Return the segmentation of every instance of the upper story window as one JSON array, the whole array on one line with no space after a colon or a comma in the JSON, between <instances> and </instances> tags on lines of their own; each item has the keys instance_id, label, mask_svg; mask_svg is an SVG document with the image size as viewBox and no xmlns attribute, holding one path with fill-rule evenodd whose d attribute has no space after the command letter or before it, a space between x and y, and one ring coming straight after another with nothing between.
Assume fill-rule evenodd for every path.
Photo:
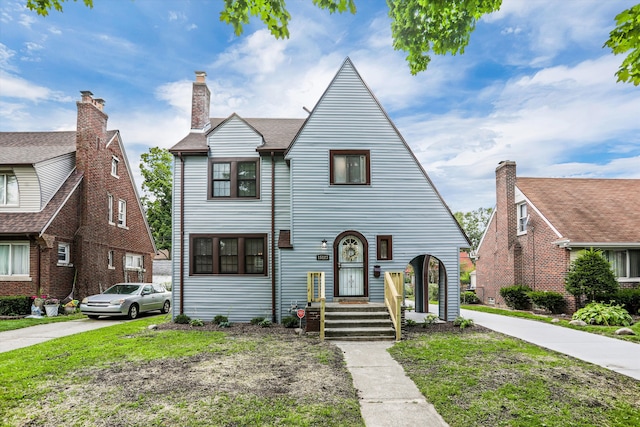
<instances>
[{"instance_id":1,"label":"upper story window","mask_svg":"<svg viewBox=\"0 0 640 427\"><path fill-rule=\"evenodd\" d=\"M527 203L522 203L517 205L517 206L518 234L523 234L527 232L528 215L527 212Z\"/></svg>"},{"instance_id":2,"label":"upper story window","mask_svg":"<svg viewBox=\"0 0 640 427\"><path fill-rule=\"evenodd\" d=\"M116 156L112 156L111 167L111 175L117 178L119 178L118 171L119 160Z\"/></svg>"},{"instance_id":3,"label":"upper story window","mask_svg":"<svg viewBox=\"0 0 640 427\"><path fill-rule=\"evenodd\" d=\"M108 195L108 220L109 224L114 224L114 208L113 210L114 204L114 199L113 195L109 194Z\"/></svg>"},{"instance_id":4,"label":"upper story window","mask_svg":"<svg viewBox=\"0 0 640 427\"><path fill-rule=\"evenodd\" d=\"M125 200L120 199L118 202L118 226L122 227L126 227L126 219L127 205Z\"/></svg>"},{"instance_id":5,"label":"upper story window","mask_svg":"<svg viewBox=\"0 0 640 427\"><path fill-rule=\"evenodd\" d=\"M127 253L125 256L125 269L130 270L142 270L144 266L143 262L144 262L143 256L141 255Z\"/></svg>"},{"instance_id":6,"label":"upper story window","mask_svg":"<svg viewBox=\"0 0 640 427\"><path fill-rule=\"evenodd\" d=\"M330 183L340 185L365 185L370 184L370 152L367 150L330 150Z\"/></svg>"},{"instance_id":7,"label":"upper story window","mask_svg":"<svg viewBox=\"0 0 640 427\"><path fill-rule=\"evenodd\" d=\"M191 274L253 274L266 275L266 235L224 235L193 236L191 240L191 258L192 262L191 269Z\"/></svg>"},{"instance_id":8,"label":"upper story window","mask_svg":"<svg viewBox=\"0 0 640 427\"><path fill-rule=\"evenodd\" d=\"M58 265L69 265L70 263L70 244L61 242L59 243L58 244L58 253L57 257L58 261Z\"/></svg>"},{"instance_id":9,"label":"upper story window","mask_svg":"<svg viewBox=\"0 0 640 427\"><path fill-rule=\"evenodd\" d=\"M19 200L18 185L16 176L12 173L4 173L0 172L0 206L5 205L18 205Z\"/></svg>"},{"instance_id":10,"label":"upper story window","mask_svg":"<svg viewBox=\"0 0 640 427\"><path fill-rule=\"evenodd\" d=\"M0 276L28 276L29 274L30 250L28 242L0 242Z\"/></svg>"},{"instance_id":11,"label":"upper story window","mask_svg":"<svg viewBox=\"0 0 640 427\"><path fill-rule=\"evenodd\" d=\"M108 253L108 260L107 258L108 263L108 267L109 269L113 269L115 268L114 261L115 254L113 250L109 250Z\"/></svg>"},{"instance_id":12,"label":"upper story window","mask_svg":"<svg viewBox=\"0 0 640 427\"><path fill-rule=\"evenodd\" d=\"M603 254L611 264L615 275L619 279L633 279L637 280L640 276L640 249L632 249L626 250L606 250Z\"/></svg>"},{"instance_id":13,"label":"upper story window","mask_svg":"<svg viewBox=\"0 0 640 427\"><path fill-rule=\"evenodd\" d=\"M212 159L210 168L211 172L211 176L209 198L259 198L259 159Z\"/></svg>"}]
</instances>

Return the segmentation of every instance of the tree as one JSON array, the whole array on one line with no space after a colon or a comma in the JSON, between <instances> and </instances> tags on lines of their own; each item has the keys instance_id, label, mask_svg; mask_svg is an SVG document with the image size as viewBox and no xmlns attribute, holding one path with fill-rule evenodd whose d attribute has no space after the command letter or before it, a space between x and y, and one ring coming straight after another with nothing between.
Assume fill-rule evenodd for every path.
<instances>
[{"instance_id":1,"label":"tree","mask_svg":"<svg viewBox=\"0 0 640 427\"><path fill-rule=\"evenodd\" d=\"M471 250L476 251L488 222L493 211L493 208L482 208L482 207L470 212L455 212L454 216L469 238L472 245Z\"/></svg>"},{"instance_id":2,"label":"tree","mask_svg":"<svg viewBox=\"0 0 640 427\"><path fill-rule=\"evenodd\" d=\"M580 306L580 301L584 295L588 301L599 301L609 297L619 290L619 285L610 264L600 251L592 248L584 251L571 263L570 268L565 279L565 284L566 290L576 298L576 309Z\"/></svg>"},{"instance_id":3,"label":"tree","mask_svg":"<svg viewBox=\"0 0 640 427\"><path fill-rule=\"evenodd\" d=\"M143 195L141 198L157 249L171 249L171 235L172 231L171 224L172 186L172 166L173 156L165 149L155 147L151 147L148 153L143 153L141 157L140 170L143 176L144 180L142 184Z\"/></svg>"},{"instance_id":4,"label":"tree","mask_svg":"<svg viewBox=\"0 0 640 427\"><path fill-rule=\"evenodd\" d=\"M439 55L463 53L478 20L485 15L500 10L502 0L387 0L394 48L408 53L406 59L413 75L427 69L430 59L429 52ZM276 38L289 38L288 24L291 16L286 8L286 0L224 0L224 5L220 15L220 20L234 27L236 35L242 34L245 25L249 23L251 17L258 17ZM630 52L616 73L618 81L631 82L635 85L640 84L640 5L636 5L616 15L616 27L604 45L612 49L614 54ZM312 0L313 4L332 13L356 12L355 0ZM62 12L62 3L68 0L27 0L27 7L46 17L51 8ZM82 0L87 7L93 7L93 0Z\"/></svg>"}]
</instances>

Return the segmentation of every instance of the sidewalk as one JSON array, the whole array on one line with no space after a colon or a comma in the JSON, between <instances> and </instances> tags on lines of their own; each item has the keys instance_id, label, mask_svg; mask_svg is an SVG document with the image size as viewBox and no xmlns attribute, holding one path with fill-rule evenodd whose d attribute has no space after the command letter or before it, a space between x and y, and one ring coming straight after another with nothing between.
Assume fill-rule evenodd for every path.
<instances>
[{"instance_id":1,"label":"sidewalk","mask_svg":"<svg viewBox=\"0 0 640 427\"><path fill-rule=\"evenodd\" d=\"M640 344L634 343L537 321L468 310L461 310L461 316L472 320L477 324L493 330L572 357L601 366L624 375L640 380ZM427 314L423 313L407 312L406 317L421 323ZM430 306L431 312L437 313L437 306Z\"/></svg>"},{"instance_id":2,"label":"sidewalk","mask_svg":"<svg viewBox=\"0 0 640 427\"><path fill-rule=\"evenodd\" d=\"M332 342L343 351L347 367L352 375L354 386L358 391L362 416L367 427L392 427L415 426L448 427L448 425L436 411L432 404L428 403L413 382L405 373L403 369L390 355L386 350L395 343L391 342L358 342L336 341Z\"/></svg>"},{"instance_id":3,"label":"sidewalk","mask_svg":"<svg viewBox=\"0 0 640 427\"><path fill-rule=\"evenodd\" d=\"M0 332L0 353L9 351L41 343L52 339L119 324L124 320L109 320L101 319L97 320L87 319L78 319L73 321L43 324L15 330Z\"/></svg>"}]
</instances>

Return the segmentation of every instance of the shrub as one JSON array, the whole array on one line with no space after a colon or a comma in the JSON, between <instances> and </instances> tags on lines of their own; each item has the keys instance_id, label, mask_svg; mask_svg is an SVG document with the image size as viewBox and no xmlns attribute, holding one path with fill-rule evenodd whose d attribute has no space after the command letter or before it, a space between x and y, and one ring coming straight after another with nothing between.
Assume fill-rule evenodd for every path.
<instances>
[{"instance_id":1,"label":"shrub","mask_svg":"<svg viewBox=\"0 0 640 427\"><path fill-rule=\"evenodd\" d=\"M191 320L192 319L188 316L184 314L178 314L174 319L174 323L181 324L189 324Z\"/></svg>"},{"instance_id":2,"label":"shrub","mask_svg":"<svg viewBox=\"0 0 640 427\"><path fill-rule=\"evenodd\" d=\"M464 329L468 327L473 327L475 322L471 319L467 319L463 317L459 316L454 320L453 325L456 326L460 327L460 329Z\"/></svg>"},{"instance_id":3,"label":"shrub","mask_svg":"<svg viewBox=\"0 0 640 427\"><path fill-rule=\"evenodd\" d=\"M480 301L476 294L472 291L465 291L461 293L460 299L461 303L466 304L478 304L481 302Z\"/></svg>"},{"instance_id":4,"label":"shrub","mask_svg":"<svg viewBox=\"0 0 640 427\"><path fill-rule=\"evenodd\" d=\"M437 315L433 313L428 313L425 317L425 318L422 325L423 328L433 324L437 323L439 318L438 315Z\"/></svg>"},{"instance_id":5,"label":"shrub","mask_svg":"<svg viewBox=\"0 0 640 427\"><path fill-rule=\"evenodd\" d=\"M231 326L231 323L227 321L222 321L217 325L221 328L226 328Z\"/></svg>"},{"instance_id":6,"label":"shrub","mask_svg":"<svg viewBox=\"0 0 640 427\"><path fill-rule=\"evenodd\" d=\"M640 309L640 289L620 289L615 295L612 299L618 304L622 306L630 313L638 313Z\"/></svg>"},{"instance_id":7,"label":"shrub","mask_svg":"<svg viewBox=\"0 0 640 427\"><path fill-rule=\"evenodd\" d=\"M587 301L601 301L606 297L617 292L620 288L610 264L599 250L590 249L582 252L572 263L565 279L565 285L567 292L574 296L579 307L582 296L586 297Z\"/></svg>"},{"instance_id":8,"label":"shrub","mask_svg":"<svg viewBox=\"0 0 640 427\"><path fill-rule=\"evenodd\" d=\"M533 291L528 293L529 297L534 304L547 310L554 314L558 314L563 312L566 307L566 302L562 294L556 292L546 291Z\"/></svg>"},{"instance_id":9,"label":"shrub","mask_svg":"<svg viewBox=\"0 0 640 427\"><path fill-rule=\"evenodd\" d=\"M262 321L257 324L263 328L266 328L271 326L271 321L267 319L263 319Z\"/></svg>"},{"instance_id":10,"label":"shrub","mask_svg":"<svg viewBox=\"0 0 640 427\"><path fill-rule=\"evenodd\" d=\"M252 319L251 318L250 323L253 325L258 325L265 320L265 317L256 317Z\"/></svg>"},{"instance_id":11,"label":"shrub","mask_svg":"<svg viewBox=\"0 0 640 427\"><path fill-rule=\"evenodd\" d=\"M287 316L282 318L282 323L284 327L289 328L293 328L298 327L299 323L299 319L296 317L291 316Z\"/></svg>"},{"instance_id":12,"label":"shrub","mask_svg":"<svg viewBox=\"0 0 640 427\"><path fill-rule=\"evenodd\" d=\"M200 319L193 319L189 321L190 326L200 327L204 326L204 322Z\"/></svg>"},{"instance_id":13,"label":"shrub","mask_svg":"<svg viewBox=\"0 0 640 427\"><path fill-rule=\"evenodd\" d=\"M405 320L406 326L413 326L417 325L417 322L415 320L411 319L407 319Z\"/></svg>"},{"instance_id":14,"label":"shrub","mask_svg":"<svg viewBox=\"0 0 640 427\"><path fill-rule=\"evenodd\" d=\"M632 324L632 319L628 312L623 308L621 306L595 302L593 302L588 304L574 313L572 318L575 320L581 320L589 324L612 326L628 326Z\"/></svg>"},{"instance_id":15,"label":"shrub","mask_svg":"<svg viewBox=\"0 0 640 427\"><path fill-rule=\"evenodd\" d=\"M531 304L528 294L531 290L528 286L524 285L513 285L515 286L504 287L500 289L500 294L505 301L506 305L511 308L517 310L525 310L530 308Z\"/></svg>"},{"instance_id":16,"label":"shrub","mask_svg":"<svg viewBox=\"0 0 640 427\"><path fill-rule=\"evenodd\" d=\"M31 310L31 305L30 298L26 296L7 296L3 297L0 297L0 315L6 316L25 315L30 314Z\"/></svg>"},{"instance_id":17,"label":"shrub","mask_svg":"<svg viewBox=\"0 0 640 427\"><path fill-rule=\"evenodd\" d=\"M229 323L228 321L228 317L223 315L216 315L212 321L212 323L217 325L221 326L221 323Z\"/></svg>"}]
</instances>

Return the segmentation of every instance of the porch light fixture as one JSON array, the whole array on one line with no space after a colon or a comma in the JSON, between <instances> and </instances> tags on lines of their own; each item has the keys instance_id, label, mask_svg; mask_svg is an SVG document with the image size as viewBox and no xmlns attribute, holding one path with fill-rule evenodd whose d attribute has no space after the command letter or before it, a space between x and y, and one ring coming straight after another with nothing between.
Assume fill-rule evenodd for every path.
<instances>
[{"instance_id":1,"label":"porch light fixture","mask_svg":"<svg viewBox=\"0 0 640 427\"><path fill-rule=\"evenodd\" d=\"M326 239L323 239L321 243L321 247L322 249L326 249L327 247L327 243L328 243Z\"/></svg>"}]
</instances>

